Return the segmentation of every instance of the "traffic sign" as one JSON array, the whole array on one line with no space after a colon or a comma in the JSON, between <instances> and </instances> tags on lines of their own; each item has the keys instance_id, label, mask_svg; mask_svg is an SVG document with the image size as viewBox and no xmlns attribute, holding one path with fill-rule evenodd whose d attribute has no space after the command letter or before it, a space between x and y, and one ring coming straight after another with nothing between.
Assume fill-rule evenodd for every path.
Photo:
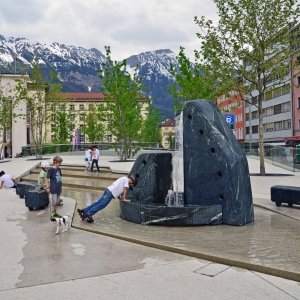
<instances>
[{"instance_id":1,"label":"traffic sign","mask_svg":"<svg viewBox=\"0 0 300 300\"><path fill-rule=\"evenodd\" d=\"M235 115L233 114L226 114L224 115L225 119L225 120L231 128L234 128L235 122Z\"/></svg>"}]
</instances>

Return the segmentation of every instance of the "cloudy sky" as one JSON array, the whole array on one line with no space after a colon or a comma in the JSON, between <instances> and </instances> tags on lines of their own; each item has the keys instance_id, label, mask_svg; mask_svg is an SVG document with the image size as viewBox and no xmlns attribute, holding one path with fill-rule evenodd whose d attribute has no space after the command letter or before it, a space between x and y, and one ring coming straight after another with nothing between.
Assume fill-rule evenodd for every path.
<instances>
[{"instance_id":1,"label":"cloudy sky","mask_svg":"<svg viewBox=\"0 0 300 300\"><path fill-rule=\"evenodd\" d=\"M81 46L85 48L96 48L103 52L105 44L111 46L113 59L121 59L140 52L165 48L169 48L177 54L180 46L186 47L188 53L192 53L194 49L199 49L199 42L196 36L198 29L193 20L194 16L204 16L211 19L216 19L216 8L211 0L103 0L1 0L0 21L1 34L6 37L24 37L30 40L45 43L57 42L69 45Z\"/></svg>"}]
</instances>

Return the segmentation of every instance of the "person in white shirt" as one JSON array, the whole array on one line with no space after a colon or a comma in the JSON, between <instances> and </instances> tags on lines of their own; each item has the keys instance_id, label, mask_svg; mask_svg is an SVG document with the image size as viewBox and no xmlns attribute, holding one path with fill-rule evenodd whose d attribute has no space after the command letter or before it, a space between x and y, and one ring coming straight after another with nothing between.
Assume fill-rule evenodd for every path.
<instances>
[{"instance_id":1,"label":"person in white shirt","mask_svg":"<svg viewBox=\"0 0 300 300\"><path fill-rule=\"evenodd\" d=\"M6 175L4 171L1 171L0 174L0 189L5 188L14 188L16 187L15 184L16 183L14 179L11 175L7 174Z\"/></svg>"},{"instance_id":2,"label":"person in white shirt","mask_svg":"<svg viewBox=\"0 0 300 300\"><path fill-rule=\"evenodd\" d=\"M127 192L129 187L131 187L136 186L137 182L137 176L131 175L130 174L127 178L126 176L121 177L114 182L110 186L106 188L101 196L98 201L95 202L89 206L83 209L77 209L77 211L82 219L83 220L87 220L88 223L93 223L94 221L92 217L94 214L103 209L109 204L112 199L112 198L116 198L123 194L123 198L122 196L123 201L128 201L126 198Z\"/></svg>"},{"instance_id":3,"label":"person in white shirt","mask_svg":"<svg viewBox=\"0 0 300 300\"><path fill-rule=\"evenodd\" d=\"M92 157L91 172L93 172L93 170L94 164L95 164L97 168L97 172L100 172L100 168L99 167L98 162L100 158L100 152L96 146L93 146L92 151Z\"/></svg>"},{"instance_id":4,"label":"person in white shirt","mask_svg":"<svg viewBox=\"0 0 300 300\"><path fill-rule=\"evenodd\" d=\"M91 166L92 154L92 149L90 147L86 146L85 147L85 153L86 169L89 170L90 170Z\"/></svg>"}]
</instances>

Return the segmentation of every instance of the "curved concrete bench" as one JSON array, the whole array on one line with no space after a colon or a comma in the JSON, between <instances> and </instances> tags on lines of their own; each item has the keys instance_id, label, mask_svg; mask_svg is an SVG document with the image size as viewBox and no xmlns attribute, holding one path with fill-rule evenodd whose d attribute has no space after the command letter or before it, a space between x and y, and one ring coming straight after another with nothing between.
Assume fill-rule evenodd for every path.
<instances>
[{"instance_id":1,"label":"curved concrete bench","mask_svg":"<svg viewBox=\"0 0 300 300\"><path fill-rule=\"evenodd\" d=\"M271 201L275 202L277 207L280 207L282 203L287 203L290 207L294 204L299 204L300 206L300 187L276 185L271 187Z\"/></svg>"}]
</instances>

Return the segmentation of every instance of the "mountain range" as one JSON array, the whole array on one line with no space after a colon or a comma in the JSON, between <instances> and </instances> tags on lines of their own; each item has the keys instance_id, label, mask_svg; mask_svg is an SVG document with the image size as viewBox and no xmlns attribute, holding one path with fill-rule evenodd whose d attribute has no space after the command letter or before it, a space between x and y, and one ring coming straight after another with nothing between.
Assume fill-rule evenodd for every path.
<instances>
[{"instance_id":1,"label":"mountain range","mask_svg":"<svg viewBox=\"0 0 300 300\"><path fill-rule=\"evenodd\" d=\"M97 70L99 70L102 62L106 60L102 52L95 48L87 49L71 45L67 45L54 42L48 45L37 42L33 42L24 38L5 37L0 34L0 73L14 73L30 69L33 62L38 63L41 67L45 74L49 74L49 70L55 71L58 79L62 84L62 91L69 92L85 92L92 91L99 92L101 88L101 82L99 78ZM127 58L127 71L132 72L138 65L138 74L141 79L146 90L145 94L152 99L153 105L157 107L161 114L165 117L171 117L172 113L171 109L173 100L172 96L168 93L167 87L173 85L174 79L169 70L172 64L176 69L178 64L175 53L168 49L162 49L158 50L144 52L137 55L133 55Z\"/></svg>"}]
</instances>

